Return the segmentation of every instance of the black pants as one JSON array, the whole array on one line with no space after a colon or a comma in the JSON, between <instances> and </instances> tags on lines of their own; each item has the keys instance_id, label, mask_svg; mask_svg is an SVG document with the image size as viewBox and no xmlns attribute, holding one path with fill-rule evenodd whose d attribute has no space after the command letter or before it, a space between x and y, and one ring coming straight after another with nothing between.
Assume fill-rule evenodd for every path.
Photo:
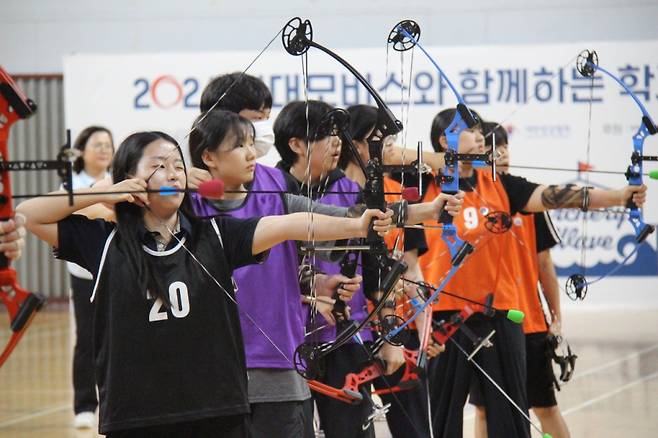
<instances>
[{"instance_id":1,"label":"black pants","mask_svg":"<svg viewBox=\"0 0 658 438\"><path fill-rule=\"evenodd\" d=\"M106 438L250 438L248 427L248 414L218 417L195 421L138 428L107 433Z\"/></svg>"},{"instance_id":2,"label":"black pants","mask_svg":"<svg viewBox=\"0 0 658 438\"><path fill-rule=\"evenodd\" d=\"M393 438L423 438L430 437L427 399L426 376L422 374L418 386L412 389L389 394L380 395L384 404L391 404L390 408L386 415L387 423ZM404 366L390 376L384 376L373 381L373 386L377 389L384 389L395 386L404 374ZM409 341L405 346L410 349L417 349L419 345L417 333L413 330L410 334Z\"/></svg>"},{"instance_id":3,"label":"black pants","mask_svg":"<svg viewBox=\"0 0 658 438\"><path fill-rule=\"evenodd\" d=\"M429 370L431 409L433 429L435 438L453 438L463 436L463 408L467 398L472 379L477 379L483 393L489 438L530 438L530 427L528 422L490 382L469 362L464 354L457 349L453 342L448 341L445 352L430 361ZM489 318L479 315L474 315L465 324L478 335L485 336L493 329L497 331L492 339L493 347L484 348L473 358L516 403L527 414L525 339L521 326L501 317ZM461 329L452 337L468 352L472 351L472 343ZM450 312L436 312L433 318L440 320L446 317Z\"/></svg>"},{"instance_id":4,"label":"black pants","mask_svg":"<svg viewBox=\"0 0 658 438\"><path fill-rule=\"evenodd\" d=\"M321 394L313 393L316 403L321 423L326 438L374 438L374 426L369 427L366 431L362 430L362 426L372 411L372 407L366 395L362 403L355 405L351 405ZM362 345L351 343L343 346L325 357L326 371L321 381L326 384L339 388L343 386L346 374L353 372L359 372L362 366L367 360L367 355ZM369 394L371 385L363 385L361 389Z\"/></svg>"},{"instance_id":5,"label":"black pants","mask_svg":"<svg viewBox=\"0 0 658 438\"><path fill-rule=\"evenodd\" d=\"M76 343L74 348L73 365L74 410L76 414L82 412L94 412L98 405L94 372L93 347L93 304L89 302L95 282L70 275L76 330Z\"/></svg>"},{"instance_id":6,"label":"black pants","mask_svg":"<svg viewBox=\"0 0 658 438\"><path fill-rule=\"evenodd\" d=\"M250 426L251 438L314 438L313 421L313 407L311 399L307 401L271 402L263 403L253 403L250 405L251 411Z\"/></svg>"},{"instance_id":7,"label":"black pants","mask_svg":"<svg viewBox=\"0 0 658 438\"><path fill-rule=\"evenodd\" d=\"M557 402L555 392L554 377L551 358L547 357L547 332L525 334L526 342L527 386L527 395L530 408L546 408L556 406ZM484 400L481 388L474 382L472 382L469 398L469 403L478 406L484 406Z\"/></svg>"}]
</instances>

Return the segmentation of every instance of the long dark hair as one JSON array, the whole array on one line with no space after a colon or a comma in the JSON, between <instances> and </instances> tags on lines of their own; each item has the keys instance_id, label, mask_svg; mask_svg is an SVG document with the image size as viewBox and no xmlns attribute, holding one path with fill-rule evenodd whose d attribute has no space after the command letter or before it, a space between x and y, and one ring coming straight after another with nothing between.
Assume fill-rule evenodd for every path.
<instances>
[{"instance_id":1,"label":"long dark hair","mask_svg":"<svg viewBox=\"0 0 658 438\"><path fill-rule=\"evenodd\" d=\"M117 224L117 243L126 251L128 258L128 264L135 268L139 291L144 291L146 297L149 290L152 297L161 299L169 307L169 298L165 288L153 265L153 257L147 256L143 251L140 231L143 226L144 208L130 202L122 202L115 205ZM115 184L134 177L139 162L143 155L144 149L152 142L161 139L176 145L182 160L183 154L175 139L165 133L158 131L134 133L126 138L119 147L113 161L112 172L113 180ZM198 221L193 214L189 199L186 192L180 209L192 223L193 227ZM193 233L192 239L188 241L191 248L195 247L196 241L195 236L199 233ZM183 161L186 174L187 170Z\"/></svg>"},{"instance_id":2,"label":"long dark hair","mask_svg":"<svg viewBox=\"0 0 658 438\"><path fill-rule=\"evenodd\" d=\"M205 150L212 152L218 149L222 142L231 135L235 136L235 146L243 144L247 139L245 133L250 133L253 139L255 133L253 125L250 121L236 113L224 110L214 109L208 113L201 114L194 123L195 128L191 133L189 137L189 150L193 165L195 167L207 170L207 167L203 161L202 157Z\"/></svg>"},{"instance_id":3,"label":"long dark hair","mask_svg":"<svg viewBox=\"0 0 658 438\"><path fill-rule=\"evenodd\" d=\"M112 148L114 154L114 144L113 137L111 133L107 128L100 126L89 126L81 131L74 141L73 148L79 150L81 153L84 152L86 146L89 139L94 133L99 132L103 132L107 133L110 137ZM84 159L81 154L74 162L72 166L75 173L80 173L84 168L85 164Z\"/></svg>"}]
</instances>

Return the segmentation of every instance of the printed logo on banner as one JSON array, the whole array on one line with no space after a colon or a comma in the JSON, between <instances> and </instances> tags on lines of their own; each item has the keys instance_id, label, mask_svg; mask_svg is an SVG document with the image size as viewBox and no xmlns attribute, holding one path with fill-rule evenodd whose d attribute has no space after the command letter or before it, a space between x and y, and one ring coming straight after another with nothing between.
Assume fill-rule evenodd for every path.
<instances>
[{"instance_id":1,"label":"printed logo on banner","mask_svg":"<svg viewBox=\"0 0 658 438\"><path fill-rule=\"evenodd\" d=\"M529 125L525 127L526 132L528 139L539 138L570 138L572 135L572 126L565 124L557 124L553 125Z\"/></svg>"},{"instance_id":2,"label":"printed logo on banner","mask_svg":"<svg viewBox=\"0 0 658 438\"><path fill-rule=\"evenodd\" d=\"M134 89L133 102L134 109L141 110L156 108L168 110L177 108L190 109L197 109L199 106L199 102L202 89L197 78L188 77L181 80L171 75L165 74L150 78L141 77L134 80L133 85Z\"/></svg>"},{"instance_id":3,"label":"printed logo on banner","mask_svg":"<svg viewBox=\"0 0 658 438\"><path fill-rule=\"evenodd\" d=\"M558 250L554 252L554 260L558 276L568 276L585 270L590 277L604 275L620 263L635 247L635 237L632 226L628 223L626 210L621 209L583 212L575 209L551 211L551 218L562 240ZM638 249L635 255L622 267L610 276L658 276L658 256L656 235L652 235ZM566 183L587 184L596 187L606 189L606 187L585 181L580 177ZM586 266L582 266L582 250L585 246L585 262ZM584 163L578 163L579 169L586 170ZM582 227L584 218L586 218L586 227Z\"/></svg>"}]
</instances>

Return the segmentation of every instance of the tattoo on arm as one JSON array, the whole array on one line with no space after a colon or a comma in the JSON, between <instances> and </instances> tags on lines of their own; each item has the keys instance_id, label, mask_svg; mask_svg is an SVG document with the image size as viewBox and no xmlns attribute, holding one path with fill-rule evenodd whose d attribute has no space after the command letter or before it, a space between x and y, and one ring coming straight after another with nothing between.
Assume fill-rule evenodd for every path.
<instances>
[{"instance_id":1,"label":"tattoo on arm","mask_svg":"<svg viewBox=\"0 0 658 438\"><path fill-rule=\"evenodd\" d=\"M542 192L541 197L542 204L548 209L571 208L579 208L583 211L587 211L589 204L589 195L587 187L581 187L574 184L567 184L566 186L552 185L549 186Z\"/></svg>"}]
</instances>

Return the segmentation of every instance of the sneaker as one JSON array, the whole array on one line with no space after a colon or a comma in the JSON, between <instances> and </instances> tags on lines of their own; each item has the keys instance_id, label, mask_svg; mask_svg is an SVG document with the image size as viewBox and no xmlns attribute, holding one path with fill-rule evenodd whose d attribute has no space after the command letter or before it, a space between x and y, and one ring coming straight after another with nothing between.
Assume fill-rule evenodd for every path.
<instances>
[{"instance_id":1,"label":"sneaker","mask_svg":"<svg viewBox=\"0 0 658 438\"><path fill-rule=\"evenodd\" d=\"M74 418L74 427L77 429L88 429L94 427L96 421L96 417L94 412L81 412L76 414Z\"/></svg>"}]
</instances>

